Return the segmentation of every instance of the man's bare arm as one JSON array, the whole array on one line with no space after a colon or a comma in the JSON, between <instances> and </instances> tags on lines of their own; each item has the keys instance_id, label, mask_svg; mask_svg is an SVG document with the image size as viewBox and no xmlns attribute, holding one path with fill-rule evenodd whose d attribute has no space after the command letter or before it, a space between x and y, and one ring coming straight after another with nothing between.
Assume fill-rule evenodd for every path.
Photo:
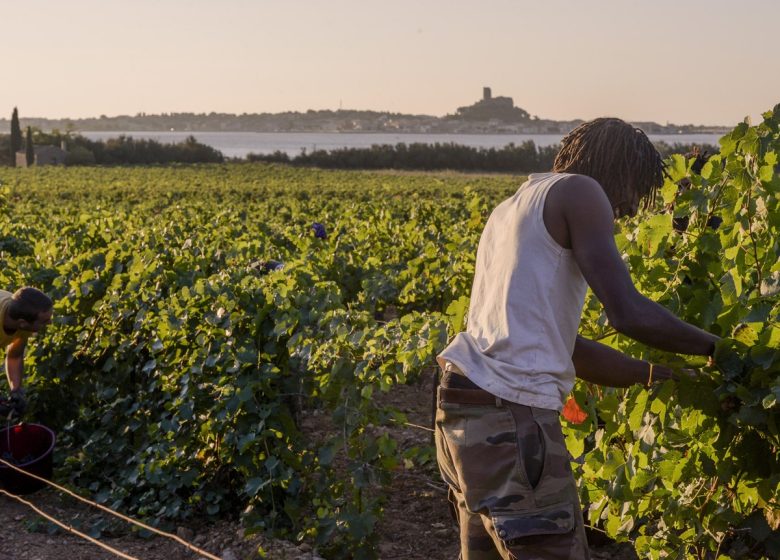
<instances>
[{"instance_id":1,"label":"man's bare arm","mask_svg":"<svg viewBox=\"0 0 780 560\"><path fill-rule=\"evenodd\" d=\"M622 353L607 346L578 335L572 357L577 377L586 381L600 385L614 387L626 387L636 384L647 384L649 380L650 366L648 362L631 358ZM673 370L665 366L653 364L653 382L671 379Z\"/></svg>"},{"instance_id":2,"label":"man's bare arm","mask_svg":"<svg viewBox=\"0 0 780 560\"><path fill-rule=\"evenodd\" d=\"M5 364L7 377L11 391L22 388L23 364L24 353L27 342L25 338L15 340L7 347L6 354L6 360Z\"/></svg>"},{"instance_id":3,"label":"man's bare arm","mask_svg":"<svg viewBox=\"0 0 780 560\"><path fill-rule=\"evenodd\" d=\"M604 306L608 319L618 332L656 348L667 351L686 354L707 355L711 353L718 337L681 320L662 306L645 297L637 291L614 242L614 226L612 206L600 186L595 180L582 176L573 176L567 179L570 184L574 179L577 183L565 185L572 195L560 198L571 241L573 254L582 273L594 293Z\"/></svg>"}]
</instances>

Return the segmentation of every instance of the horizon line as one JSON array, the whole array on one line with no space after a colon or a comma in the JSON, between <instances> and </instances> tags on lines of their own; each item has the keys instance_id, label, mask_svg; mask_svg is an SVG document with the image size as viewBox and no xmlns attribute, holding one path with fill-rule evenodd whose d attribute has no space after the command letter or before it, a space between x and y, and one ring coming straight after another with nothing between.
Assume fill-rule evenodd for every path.
<instances>
[{"instance_id":1,"label":"horizon line","mask_svg":"<svg viewBox=\"0 0 780 560\"><path fill-rule=\"evenodd\" d=\"M388 110L345 108L323 109L287 110L279 112L244 112L240 113L216 111L203 112L187 111L147 113L139 111L134 114L122 113L111 115L105 115L78 117L19 116L20 121L27 120L69 121L92 120L107 120L125 117L130 118L138 118L182 115L205 116L218 115L234 117L265 115L271 116L289 114L299 114L304 115L310 112L329 112L333 113L346 112L356 112L375 113L413 117L442 119L451 116L455 116L455 113L447 113L441 116L423 113L409 113L395 112ZM663 123L653 120L639 120L617 117L629 123L649 123L664 126L685 126L730 129L737 125L740 121L731 125L717 124L674 123L669 121ZM565 119L545 118L534 115L538 121L548 121L560 123L586 122L593 119L579 117L571 119ZM1 122L11 121L11 117L0 117ZM614 117L614 115L602 115L602 117Z\"/></svg>"}]
</instances>

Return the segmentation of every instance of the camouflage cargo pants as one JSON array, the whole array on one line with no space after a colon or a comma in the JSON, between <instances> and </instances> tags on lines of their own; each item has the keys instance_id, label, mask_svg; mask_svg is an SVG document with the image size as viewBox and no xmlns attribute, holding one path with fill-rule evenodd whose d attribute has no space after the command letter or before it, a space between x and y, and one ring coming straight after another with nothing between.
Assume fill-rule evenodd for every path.
<instances>
[{"instance_id":1,"label":"camouflage cargo pants","mask_svg":"<svg viewBox=\"0 0 780 560\"><path fill-rule=\"evenodd\" d=\"M450 500L456 512L460 530L461 560L581 560L590 558L579 501L557 412L512 403L493 397L488 392L447 387L447 373L439 390L436 423L437 458L442 476L449 486Z\"/></svg>"}]
</instances>

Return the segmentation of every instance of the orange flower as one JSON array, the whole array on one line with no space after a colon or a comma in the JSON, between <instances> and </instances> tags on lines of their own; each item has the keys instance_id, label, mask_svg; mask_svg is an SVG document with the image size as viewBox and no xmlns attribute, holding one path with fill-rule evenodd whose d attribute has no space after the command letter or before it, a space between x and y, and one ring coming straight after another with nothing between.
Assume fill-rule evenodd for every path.
<instances>
[{"instance_id":1,"label":"orange flower","mask_svg":"<svg viewBox=\"0 0 780 560\"><path fill-rule=\"evenodd\" d=\"M576 424L581 424L588 418L588 414L584 411L581 408L573 397L569 397L563 409L562 414L565 419L571 423Z\"/></svg>"}]
</instances>

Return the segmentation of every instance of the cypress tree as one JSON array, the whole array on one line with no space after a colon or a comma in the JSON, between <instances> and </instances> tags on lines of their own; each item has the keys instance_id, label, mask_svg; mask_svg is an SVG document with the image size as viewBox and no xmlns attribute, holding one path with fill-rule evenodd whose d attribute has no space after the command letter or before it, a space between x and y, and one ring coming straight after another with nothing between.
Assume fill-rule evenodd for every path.
<instances>
[{"instance_id":1,"label":"cypress tree","mask_svg":"<svg viewBox=\"0 0 780 560\"><path fill-rule=\"evenodd\" d=\"M22 134L20 126L17 107L16 106L13 110L11 122L11 135L10 140L11 162L15 167L16 157L16 152L20 151L22 147Z\"/></svg>"},{"instance_id":2,"label":"cypress tree","mask_svg":"<svg viewBox=\"0 0 780 560\"><path fill-rule=\"evenodd\" d=\"M31 127L27 127L25 151L26 153L26 162L28 167L33 166L35 157L33 144Z\"/></svg>"}]
</instances>

